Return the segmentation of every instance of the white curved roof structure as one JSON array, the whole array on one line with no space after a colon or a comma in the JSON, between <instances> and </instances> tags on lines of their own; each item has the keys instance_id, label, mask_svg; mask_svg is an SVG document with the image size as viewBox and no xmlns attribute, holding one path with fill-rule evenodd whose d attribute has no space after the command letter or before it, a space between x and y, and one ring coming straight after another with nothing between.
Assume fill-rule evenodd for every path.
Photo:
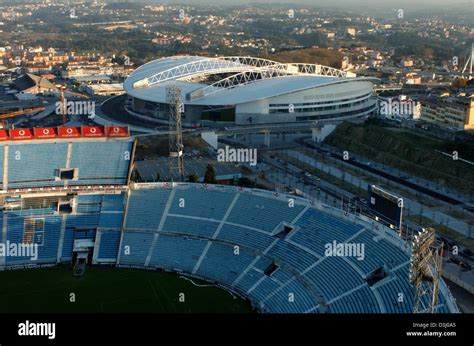
<instances>
[{"instance_id":1,"label":"white curved roof structure","mask_svg":"<svg viewBox=\"0 0 474 346\"><path fill-rule=\"evenodd\" d=\"M287 94L297 91L334 84L345 83L362 80L376 82L371 78L355 78L354 74L322 65L293 63L285 64L265 59L250 57L240 57L236 56L222 57L175 56L158 59L150 62L140 67L131 74L124 83L124 90L131 96L148 101L166 103L165 87L172 83L178 85L182 90L184 103L190 105L215 105L244 103L266 98ZM225 76L209 85L201 82L204 78L225 74Z\"/></svg>"}]
</instances>

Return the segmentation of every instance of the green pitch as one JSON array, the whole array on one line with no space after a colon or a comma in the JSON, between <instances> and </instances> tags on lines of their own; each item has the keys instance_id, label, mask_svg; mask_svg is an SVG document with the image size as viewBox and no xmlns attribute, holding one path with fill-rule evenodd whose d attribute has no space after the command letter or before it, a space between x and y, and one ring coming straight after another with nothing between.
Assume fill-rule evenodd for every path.
<instances>
[{"instance_id":1,"label":"green pitch","mask_svg":"<svg viewBox=\"0 0 474 346\"><path fill-rule=\"evenodd\" d=\"M243 313L252 312L250 303L235 297L223 290L216 287L199 287L175 274L133 269L105 268L91 267L87 268L84 277L73 277L72 269L68 266L59 266L50 268L9 271L0 272L0 313L28 312L41 312L45 313L64 312L145 312L168 313ZM208 283L193 279L193 282L199 285L208 285ZM75 302L71 302L71 297L75 298Z\"/></svg>"}]
</instances>

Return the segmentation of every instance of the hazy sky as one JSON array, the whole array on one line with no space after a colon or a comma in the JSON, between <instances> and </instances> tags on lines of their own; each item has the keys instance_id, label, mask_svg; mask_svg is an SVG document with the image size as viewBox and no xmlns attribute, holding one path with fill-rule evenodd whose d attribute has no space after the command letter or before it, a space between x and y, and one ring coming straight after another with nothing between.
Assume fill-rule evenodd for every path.
<instances>
[{"instance_id":1,"label":"hazy sky","mask_svg":"<svg viewBox=\"0 0 474 346\"><path fill-rule=\"evenodd\" d=\"M231 3L235 4L258 3L279 3L284 4L301 3L319 5L326 5L330 6L335 5L358 5L362 6L367 5L378 6L383 5L396 7L402 5L430 6L439 5L446 6L464 4L474 6L474 0L295 0L291 1L287 0L220 0L216 1L206 0L165 0L165 2L178 2L182 3L191 2L196 2ZM157 2L163 2L159 0L154 0Z\"/></svg>"},{"instance_id":2,"label":"hazy sky","mask_svg":"<svg viewBox=\"0 0 474 346\"><path fill-rule=\"evenodd\" d=\"M133 2L174 4L187 5L185 4L196 5L219 5L221 4L226 5L279 4L285 6L300 5L312 7L331 8L337 8L351 10L359 10L365 12L369 12L373 10L400 9L417 11L418 12L425 10L435 10L435 12L454 9L458 12L461 11L464 16L472 16L474 19L474 0L104 0L108 2L124 2L128 1ZM43 0L0 0L0 4L7 2L35 2ZM94 0L52 0L61 2L88 1Z\"/></svg>"},{"instance_id":3,"label":"hazy sky","mask_svg":"<svg viewBox=\"0 0 474 346\"><path fill-rule=\"evenodd\" d=\"M371 7L390 7L394 8L407 7L427 8L434 7L448 7L464 5L468 12L474 9L474 0L104 0L111 2L129 1L132 2L164 3L195 4L228 4L233 5L256 4L268 4L275 3L288 5L295 4L303 4L326 7L358 7L361 9L367 9ZM6 2L29 2L36 2L42 0L0 0L0 4ZM81 1L79 0L54 0L52 1L68 2ZM92 0L84 0L87 1L94 1Z\"/></svg>"},{"instance_id":4,"label":"hazy sky","mask_svg":"<svg viewBox=\"0 0 474 346\"><path fill-rule=\"evenodd\" d=\"M191 4L195 5L203 4L220 5L218 4L231 5L260 4L278 4L290 6L293 5L312 5L312 7L331 8L340 8L350 10L359 10L369 12L372 10L397 9L402 8L406 10L420 11L425 10L448 10L453 9L462 10L465 15L472 13L474 18L474 0L147 0L162 3Z\"/></svg>"}]
</instances>

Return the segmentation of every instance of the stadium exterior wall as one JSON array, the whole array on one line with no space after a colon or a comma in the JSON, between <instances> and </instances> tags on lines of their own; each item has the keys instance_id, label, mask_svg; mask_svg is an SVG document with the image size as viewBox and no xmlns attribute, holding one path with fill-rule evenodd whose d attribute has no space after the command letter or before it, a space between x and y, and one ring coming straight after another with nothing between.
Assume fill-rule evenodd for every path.
<instances>
[{"instance_id":1,"label":"stadium exterior wall","mask_svg":"<svg viewBox=\"0 0 474 346\"><path fill-rule=\"evenodd\" d=\"M253 66L251 61L259 59L247 57L234 60L237 64L229 72L238 73L230 77L221 79L219 83L210 85L213 81L204 82L203 77L216 76L223 72L219 65L227 63L224 57L212 60L210 64L206 63L209 59L198 57L169 57L149 62L132 73L125 83L125 89L131 99L131 108L134 112L151 116L163 121L167 120L169 110L166 99L166 87L174 83L182 89L183 102L185 109L182 121L184 126L195 126L206 120L239 124L287 123L301 121L313 121L325 118L334 118L350 114L363 117L375 110L375 101L371 100L374 84L380 82L375 78L358 78L354 75L332 69L336 74L326 73L324 67L315 70L306 66L310 70L299 70L301 64L280 64L272 61L273 66L279 66L280 74L273 75L264 68ZM242 78L246 73L255 73L254 77ZM229 79L234 82L223 83ZM235 120L232 113L235 109ZM192 77L198 77L196 82ZM197 69L191 68L190 64Z\"/></svg>"}]
</instances>

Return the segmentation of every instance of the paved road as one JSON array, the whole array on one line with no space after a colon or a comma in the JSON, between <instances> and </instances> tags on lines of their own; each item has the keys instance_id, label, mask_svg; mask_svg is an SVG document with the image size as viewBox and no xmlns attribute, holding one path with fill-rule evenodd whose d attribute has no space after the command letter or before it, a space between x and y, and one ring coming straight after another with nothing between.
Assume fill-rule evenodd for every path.
<instances>
[{"instance_id":1,"label":"paved road","mask_svg":"<svg viewBox=\"0 0 474 346\"><path fill-rule=\"evenodd\" d=\"M366 165L370 162L370 168L378 170L396 177L403 177L403 180L410 183L415 184L420 187L428 189L433 192L441 194L444 196L466 203L474 203L474 198L472 195L463 193L462 191L458 191L443 185L440 185L431 181L418 177L414 176L409 172L405 172L378 162L372 162L371 160L355 154L349 153L352 162L348 160L348 163L358 163ZM340 149L323 144L319 144L319 146L337 155L343 155ZM303 142L311 145L314 144L305 139ZM467 164L466 164L466 169L474 169Z\"/></svg>"},{"instance_id":2,"label":"paved road","mask_svg":"<svg viewBox=\"0 0 474 346\"><path fill-rule=\"evenodd\" d=\"M336 186L323 180L316 180L314 177L310 178L304 177L301 173L301 169L289 163L285 163L283 159L276 158L272 159L268 153L264 153L261 156L267 164L269 168L266 172L266 179L276 185L280 185L282 190L286 186L299 190L314 198L330 205L347 208L347 206L355 196Z\"/></svg>"},{"instance_id":3,"label":"paved road","mask_svg":"<svg viewBox=\"0 0 474 346\"><path fill-rule=\"evenodd\" d=\"M421 214L435 222L446 226L466 236L474 237L474 231L473 227L464 222L454 218L442 212L430 209L430 207L404 197L404 208L408 211L408 215L417 215ZM369 182L363 179L334 167L316 160L304 154L289 149L286 154L291 157L298 159L313 167L324 171L356 187L360 187L363 189L368 189Z\"/></svg>"}]
</instances>

